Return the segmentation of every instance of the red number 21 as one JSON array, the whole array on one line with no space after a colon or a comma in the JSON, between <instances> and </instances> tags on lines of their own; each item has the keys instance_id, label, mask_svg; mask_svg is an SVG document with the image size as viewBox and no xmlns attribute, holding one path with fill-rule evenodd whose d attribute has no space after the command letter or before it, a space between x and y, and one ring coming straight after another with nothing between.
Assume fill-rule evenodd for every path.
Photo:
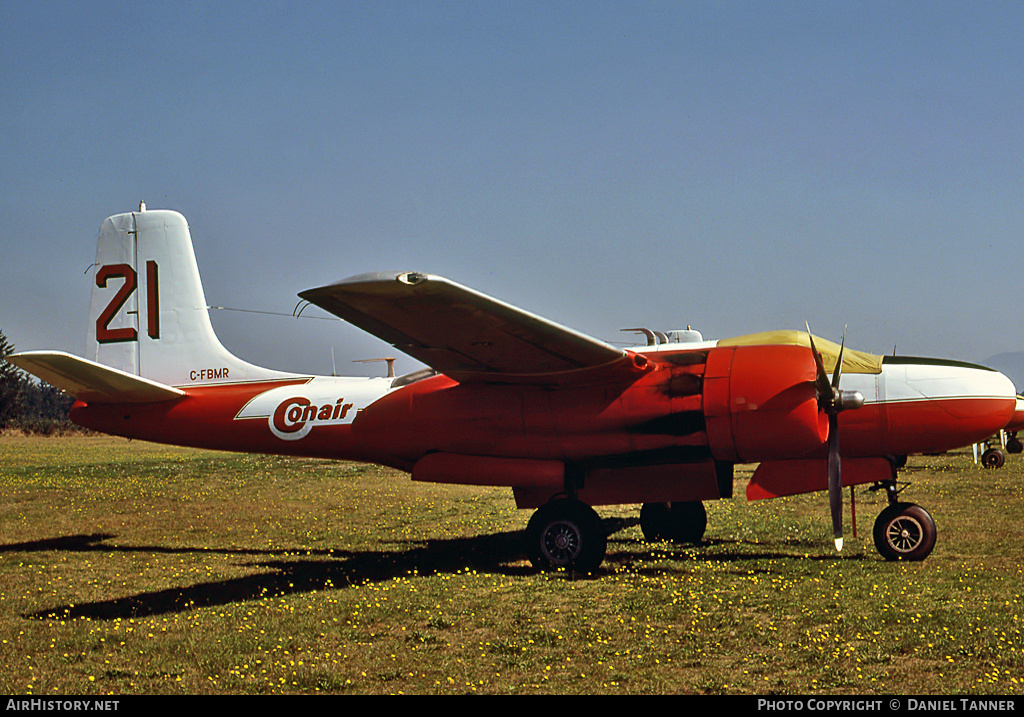
<instances>
[{"instance_id":1,"label":"red number 21","mask_svg":"<svg viewBox=\"0 0 1024 717\"><path fill-rule=\"evenodd\" d=\"M111 328L109 324L136 290L138 281L134 268L127 264L101 266L96 275L96 286L102 288L106 288L108 280L120 278L125 281L97 319L96 328L97 340L100 344L137 341L138 333L134 327ZM155 261L151 260L146 263L147 279L147 316L148 324L147 333L150 338L158 339L160 335L159 315L158 267Z\"/></svg>"}]
</instances>

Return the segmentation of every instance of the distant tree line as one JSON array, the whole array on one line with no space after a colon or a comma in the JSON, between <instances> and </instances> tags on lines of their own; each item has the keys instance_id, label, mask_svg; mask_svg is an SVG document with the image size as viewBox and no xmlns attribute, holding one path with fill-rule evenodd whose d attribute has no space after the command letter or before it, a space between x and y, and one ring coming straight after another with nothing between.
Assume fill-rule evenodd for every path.
<instances>
[{"instance_id":1,"label":"distant tree line","mask_svg":"<svg viewBox=\"0 0 1024 717\"><path fill-rule=\"evenodd\" d=\"M0 430L13 429L48 435L81 430L68 419L68 412L74 399L55 387L30 377L12 364L0 360ZM0 359L14 352L14 347L0 329Z\"/></svg>"}]
</instances>

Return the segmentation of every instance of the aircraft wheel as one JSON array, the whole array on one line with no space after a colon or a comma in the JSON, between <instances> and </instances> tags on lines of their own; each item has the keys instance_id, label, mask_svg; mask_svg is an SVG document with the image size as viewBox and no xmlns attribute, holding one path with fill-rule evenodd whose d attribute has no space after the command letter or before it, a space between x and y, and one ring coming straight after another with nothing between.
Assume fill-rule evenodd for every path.
<instances>
[{"instance_id":1,"label":"aircraft wheel","mask_svg":"<svg viewBox=\"0 0 1024 717\"><path fill-rule=\"evenodd\" d=\"M887 560L901 560L921 561L930 554L936 542L937 531L933 518L926 510L915 504L909 503L893 503L882 511L876 520L873 532L875 545L879 553Z\"/></svg>"},{"instance_id":2,"label":"aircraft wheel","mask_svg":"<svg viewBox=\"0 0 1024 717\"><path fill-rule=\"evenodd\" d=\"M526 531L527 551L530 561L537 569L545 571L567 569L582 573L595 572L605 557L607 537L596 512L583 502L567 499L556 499L539 508L530 519Z\"/></svg>"},{"instance_id":3,"label":"aircraft wheel","mask_svg":"<svg viewBox=\"0 0 1024 717\"><path fill-rule=\"evenodd\" d=\"M702 540L707 524L707 515L703 503L699 501L690 502L658 503L645 503L640 510L640 525L645 539L652 542L663 540L685 543L697 543Z\"/></svg>"},{"instance_id":4,"label":"aircraft wheel","mask_svg":"<svg viewBox=\"0 0 1024 717\"><path fill-rule=\"evenodd\" d=\"M1018 454L1024 452L1024 441L1023 441L1015 435L1013 435L1006 441L1006 451L1012 454Z\"/></svg>"},{"instance_id":5,"label":"aircraft wheel","mask_svg":"<svg viewBox=\"0 0 1024 717\"><path fill-rule=\"evenodd\" d=\"M997 448L990 448L983 453L981 460L982 465L986 468L994 469L1002 467L1005 462L1005 455L1001 449Z\"/></svg>"}]
</instances>

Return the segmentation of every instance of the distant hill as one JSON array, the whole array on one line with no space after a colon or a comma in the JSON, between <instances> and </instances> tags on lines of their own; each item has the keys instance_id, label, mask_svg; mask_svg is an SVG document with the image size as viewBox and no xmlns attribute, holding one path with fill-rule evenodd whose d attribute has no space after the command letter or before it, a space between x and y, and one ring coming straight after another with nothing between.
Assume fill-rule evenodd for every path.
<instances>
[{"instance_id":1,"label":"distant hill","mask_svg":"<svg viewBox=\"0 0 1024 717\"><path fill-rule=\"evenodd\" d=\"M995 355L981 362L985 366L998 370L1007 376L1015 385L1018 393L1024 392L1024 352L1011 352Z\"/></svg>"}]
</instances>

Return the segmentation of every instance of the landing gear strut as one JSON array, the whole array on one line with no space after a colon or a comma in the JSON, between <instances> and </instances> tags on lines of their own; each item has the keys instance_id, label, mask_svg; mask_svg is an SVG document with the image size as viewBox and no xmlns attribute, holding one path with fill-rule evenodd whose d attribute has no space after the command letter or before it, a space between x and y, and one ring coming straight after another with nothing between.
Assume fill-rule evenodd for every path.
<instances>
[{"instance_id":1,"label":"landing gear strut","mask_svg":"<svg viewBox=\"0 0 1024 717\"><path fill-rule=\"evenodd\" d=\"M933 518L925 509L916 504L899 501L895 482L885 484L890 504L880 513L874 525L873 534L876 549L887 560L901 560L920 561L927 557L933 549L936 541L937 531Z\"/></svg>"}]
</instances>

